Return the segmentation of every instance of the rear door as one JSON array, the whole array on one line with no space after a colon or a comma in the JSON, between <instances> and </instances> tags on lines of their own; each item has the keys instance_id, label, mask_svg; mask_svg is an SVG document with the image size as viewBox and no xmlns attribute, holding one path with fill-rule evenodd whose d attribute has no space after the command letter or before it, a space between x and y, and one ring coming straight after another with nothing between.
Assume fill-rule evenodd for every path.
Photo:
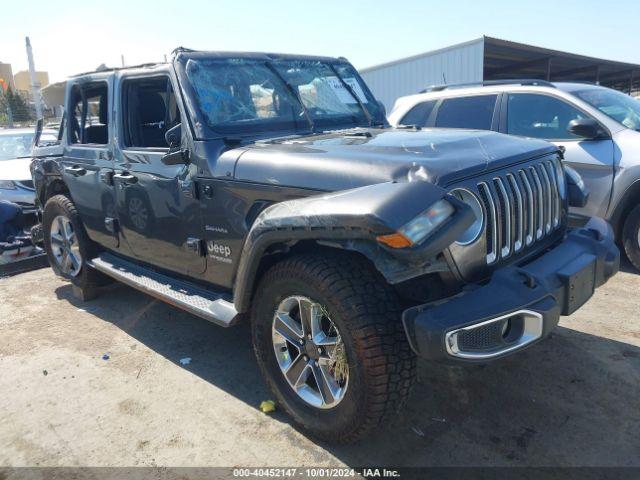
<instances>
[{"instance_id":1,"label":"rear door","mask_svg":"<svg viewBox=\"0 0 640 480\"><path fill-rule=\"evenodd\" d=\"M400 121L400 125L415 125L423 127L456 128L487 130L498 130L499 122L499 94L486 94L429 100L416 104Z\"/></svg>"},{"instance_id":2,"label":"rear door","mask_svg":"<svg viewBox=\"0 0 640 480\"><path fill-rule=\"evenodd\" d=\"M477 95L443 99L431 117L434 122L432 126L439 128L456 128L486 130L496 130L498 126L498 114L497 110L499 94L486 94L484 95Z\"/></svg>"},{"instance_id":3,"label":"rear door","mask_svg":"<svg viewBox=\"0 0 640 480\"><path fill-rule=\"evenodd\" d=\"M571 209L576 213L591 216L604 216L610 200L613 185L614 159L614 145L612 139L590 140L575 136L568 131L568 123L575 119L593 118L587 113L562 99L550 95L537 93L509 93L507 101L506 116L503 123L505 133L547 140L566 148L565 162L579 172L590 191L587 207Z\"/></svg>"},{"instance_id":4,"label":"rear door","mask_svg":"<svg viewBox=\"0 0 640 480\"><path fill-rule=\"evenodd\" d=\"M112 120L109 113L112 96L113 76L96 79L85 79L68 85L66 111L66 139L61 163L63 168L63 177L90 238L105 247L113 249L118 247L118 238L115 231L114 221L115 217L114 189L112 181L113 169L113 152L109 140L112 134Z\"/></svg>"},{"instance_id":5,"label":"rear door","mask_svg":"<svg viewBox=\"0 0 640 480\"><path fill-rule=\"evenodd\" d=\"M149 75L127 75L119 80L116 95L120 113L118 120L118 147L115 153L115 173L116 201L121 237L121 248L141 261L185 275L195 276L205 270L206 264L202 234L201 210L194 179L197 172L196 166L191 164L165 165L161 160L168 150L165 134L168 129L180 123L180 112L168 73Z\"/></svg>"}]
</instances>

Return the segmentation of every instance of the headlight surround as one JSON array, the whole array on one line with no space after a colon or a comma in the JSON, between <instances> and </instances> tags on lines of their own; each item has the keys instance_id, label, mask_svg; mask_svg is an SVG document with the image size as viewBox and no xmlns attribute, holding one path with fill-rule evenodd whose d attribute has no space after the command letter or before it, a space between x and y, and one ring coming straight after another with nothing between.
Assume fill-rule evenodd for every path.
<instances>
[{"instance_id":1,"label":"headlight surround","mask_svg":"<svg viewBox=\"0 0 640 480\"><path fill-rule=\"evenodd\" d=\"M422 242L447 220L452 216L455 210L452 204L445 199L441 199L433 204L428 210L419 215L402 227L399 231L414 244L418 244Z\"/></svg>"},{"instance_id":2,"label":"headlight surround","mask_svg":"<svg viewBox=\"0 0 640 480\"><path fill-rule=\"evenodd\" d=\"M0 189L7 190L16 190L16 186L14 182L10 180L0 180Z\"/></svg>"},{"instance_id":3,"label":"headlight surround","mask_svg":"<svg viewBox=\"0 0 640 480\"><path fill-rule=\"evenodd\" d=\"M392 248L404 248L413 246L422 242L433 233L455 213L455 209L452 204L445 199L440 199L434 203L426 210L420 214L403 226L396 232L392 234L377 237L378 241Z\"/></svg>"},{"instance_id":4,"label":"headlight surround","mask_svg":"<svg viewBox=\"0 0 640 480\"><path fill-rule=\"evenodd\" d=\"M475 194L468 190L460 188L451 191L450 194L470 207L475 215L475 221L456 241L457 244L464 246L469 245L478 240L484 229L485 217L485 213L479 198Z\"/></svg>"}]
</instances>

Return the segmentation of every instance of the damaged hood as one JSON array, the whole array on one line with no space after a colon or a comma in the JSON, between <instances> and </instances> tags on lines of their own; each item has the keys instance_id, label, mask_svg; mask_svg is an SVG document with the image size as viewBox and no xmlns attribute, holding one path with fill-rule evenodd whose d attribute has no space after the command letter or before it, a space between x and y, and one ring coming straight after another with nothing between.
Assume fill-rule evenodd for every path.
<instances>
[{"instance_id":1,"label":"damaged hood","mask_svg":"<svg viewBox=\"0 0 640 480\"><path fill-rule=\"evenodd\" d=\"M235 166L234 177L239 180L329 191L334 191L391 181L401 181L423 180L445 187L464 178L476 176L488 171L556 151L557 147L543 141L519 138L488 131L452 129L426 129L415 131L388 128L378 129L372 128L269 140L236 150L238 156Z\"/></svg>"}]
</instances>

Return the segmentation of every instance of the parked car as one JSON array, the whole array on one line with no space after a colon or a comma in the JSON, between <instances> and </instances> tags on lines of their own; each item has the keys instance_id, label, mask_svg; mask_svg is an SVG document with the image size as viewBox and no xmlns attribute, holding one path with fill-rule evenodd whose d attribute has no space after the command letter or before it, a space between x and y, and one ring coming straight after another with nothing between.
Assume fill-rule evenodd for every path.
<instances>
[{"instance_id":1,"label":"parked car","mask_svg":"<svg viewBox=\"0 0 640 480\"><path fill-rule=\"evenodd\" d=\"M434 87L422 93L398 99L388 119L394 125L414 124L423 127L467 128L492 130L504 133L547 140L565 148L564 163L579 172L591 193L585 207L572 209L572 214L603 217L611 223L617 238L633 265L640 270L640 102L618 91L591 84L557 82L551 83L539 80L508 80L472 85Z\"/></svg>"},{"instance_id":2,"label":"parked car","mask_svg":"<svg viewBox=\"0 0 640 480\"><path fill-rule=\"evenodd\" d=\"M21 206L24 213L33 213L35 209L35 192L29 167L31 160L32 149L35 133L35 128L14 128L0 131L0 200L6 200ZM41 139L41 143L56 141L58 133L52 130L43 130Z\"/></svg>"},{"instance_id":3,"label":"parked car","mask_svg":"<svg viewBox=\"0 0 640 480\"><path fill-rule=\"evenodd\" d=\"M481 363L515 353L549 335L561 316L573 313L618 270L619 254L609 225L594 218L583 228L567 231L567 203L582 203L586 197L578 182L567 183L557 147L546 142L481 131L389 129L382 107L353 67L344 59L306 56L204 52L178 49L170 63L72 76L67 85L64 130L58 152L35 150L32 172L43 217L44 243L54 272L72 282L81 298L90 298L107 277L116 279L224 327L248 320L259 368L279 405L305 430L328 441L351 441L374 428L402 406L415 379L415 356L458 364Z\"/></svg>"}]
</instances>

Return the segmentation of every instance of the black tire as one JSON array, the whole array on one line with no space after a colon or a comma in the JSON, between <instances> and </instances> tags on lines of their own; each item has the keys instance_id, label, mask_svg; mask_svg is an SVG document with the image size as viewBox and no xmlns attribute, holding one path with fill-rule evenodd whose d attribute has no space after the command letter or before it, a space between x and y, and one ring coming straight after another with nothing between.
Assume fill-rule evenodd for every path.
<instances>
[{"instance_id":1,"label":"black tire","mask_svg":"<svg viewBox=\"0 0 640 480\"><path fill-rule=\"evenodd\" d=\"M416 361L408 343L401 320L401 306L396 293L363 258L338 252L325 255L311 254L292 257L274 265L261 279L253 301L252 320L253 345L259 366L269 388L279 403L304 430L320 439L346 443L354 441L396 413L405 403L415 379ZM337 328L343 340L349 367L348 387L341 402L329 409L319 409L304 402L288 384L277 362L272 339L272 325L274 314L281 301L292 295L306 296L322 304Z\"/></svg>"},{"instance_id":2,"label":"black tire","mask_svg":"<svg viewBox=\"0 0 640 480\"><path fill-rule=\"evenodd\" d=\"M58 276L70 281L75 285L81 288L90 288L104 285L110 281L107 277L86 265L87 261L97 256L100 250L97 244L89 239L74 203L65 195L60 194L49 198L44 207L42 224L44 247L51 267ZM52 223L59 216L64 216L70 221L77 240L82 261L80 269L76 276L63 272L52 251L51 235Z\"/></svg>"},{"instance_id":3,"label":"black tire","mask_svg":"<svg viewBox=\"0 0 640 480\"><path fill-rule=\"evenodd\" d=\"M622 239L624 248L626 255L635 268L640 271L640 204L629 212L624 224Z\"/></svg>"}]
</instances>

